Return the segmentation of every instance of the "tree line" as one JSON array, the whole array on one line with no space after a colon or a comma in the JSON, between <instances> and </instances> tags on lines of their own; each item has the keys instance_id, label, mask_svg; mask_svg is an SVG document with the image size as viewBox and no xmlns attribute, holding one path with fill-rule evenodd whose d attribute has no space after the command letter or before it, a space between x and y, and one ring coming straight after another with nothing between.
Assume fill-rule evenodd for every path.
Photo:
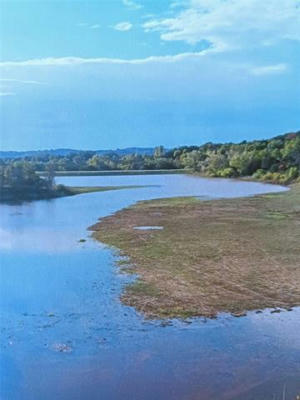
<instances>
[{"instance_id":1,"label":"tree line","mask_svg":"<svg viewBox=\"0 0 300 400\"><path fill-rule=\"evenodd\" d=\"M202 146L181 147L173 150L167 155L175 161L179 168L189 168L197 172L214 177L251 177L255 179L279 183L289 183L300 177L300 131L297 132L283 135L267 140L244 141L238 144L231 143L223 144L218 144L208 143Z\"/></svg>"},{"instance_id":2,"label":"tree line","mask_svg":"<svg viewBox=\"0 0 300 400\"><path fill-rule=\"evenodd\" d=\"M184 146L165 151L162 145L155 148L152 155L131 154L121 155L113 152L103 155L88 151L83 151L62 156L51 156L47 155L27 157L18 160L12 159L0 160L0 187L2 191L6 188L33 188L37 190L45 191L53 189L55 171L101 171L124 170L152 170L185 169L211 177L251 177L255 179L280 183L288 183L300 178L300 131L294 133L290 133L266 140L245 141L238 144L232 143L219 144L209 143L199 146ZM43 172L45 177L41 178L37 172Z\"/></svg>"}]
</instances>

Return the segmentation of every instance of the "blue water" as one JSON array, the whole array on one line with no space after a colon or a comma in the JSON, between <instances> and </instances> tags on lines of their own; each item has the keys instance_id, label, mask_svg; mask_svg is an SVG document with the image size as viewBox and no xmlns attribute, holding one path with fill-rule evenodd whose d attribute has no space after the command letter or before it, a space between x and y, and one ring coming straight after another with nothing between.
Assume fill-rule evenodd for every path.
<instances>
[{"instance_id":1,"label":"blue water","mask_svg":"<svg viewBox=\"0 0 300 400\"><path fill-rule=\"evenodd\" d=\"M115 265L117 255L110 249L91 239L87 228L99 219L139 200L163 197L194 195L205 198L234 197L286 190L278 186L228 180L206 179L180 175L153 175L145 176L67 177L58 179L59 183L74 185L155 185L146 188L94 193L46 201L0 206L0 245L1 367L0 400L75 400L79 399L98 400L256 399L281 399L284 390L286 400L293 399L300 391L300 310L271 315L268 309L263 314L250 313L245 318L234 318L225 314L214 320L195 319L190 321L147 321L132 308L123 306L118 299L123 287L132 278L119 273Z\"/></svg>"}]
</instances>

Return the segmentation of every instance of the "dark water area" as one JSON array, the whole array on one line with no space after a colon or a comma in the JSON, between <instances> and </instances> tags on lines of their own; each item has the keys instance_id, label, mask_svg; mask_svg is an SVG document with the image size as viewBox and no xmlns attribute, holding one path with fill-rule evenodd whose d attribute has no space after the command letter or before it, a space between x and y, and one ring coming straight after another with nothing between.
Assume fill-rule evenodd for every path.
<instances>
[{"instance_id":1,"label":"dark water area","mask_svg":"<svg viewBox=\"0 0 300 400\"><path fill-rule=\"evenodd\" d=\"M214 320L196 319L185 321L156 321L146 320L132 308L122 305L119 296L125 284L135 278L120 274L115 264L118 255L112 250L90 238L87 228L99 219L137 201L154 198L193 195L205 198L234 197L287 190L278 186L236 181L198 178L181 175L154 175L146 176L65 177L57 179L59 183L77 186L122 185L156 185L151 187L117 191L93 193L47 201L37 201L20 205L0 205L0 305L1 309L0 400L7 400L133 400L232 399L241 400L294 399L300 392L300 309L273 314L268 309L259 314L252 312L246 317L238 318L223 314Z\"/></svg>"}]
</instances>

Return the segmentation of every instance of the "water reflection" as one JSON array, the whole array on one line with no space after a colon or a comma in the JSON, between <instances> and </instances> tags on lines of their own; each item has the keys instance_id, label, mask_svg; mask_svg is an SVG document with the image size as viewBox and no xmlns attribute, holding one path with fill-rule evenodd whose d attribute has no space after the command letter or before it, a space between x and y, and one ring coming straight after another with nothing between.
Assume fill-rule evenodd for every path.
<instances>
[{"instance_id":1,"label":"water reflection","mask_svg":"<svg viewBox=\"0 0 300 400\"><path fill-rule=\"evenodd\" d=\"M120 176L78 177L71 177L57 178L58 183L77 186L105 186L150 185L149 187L117 191L92 193L75 197L64 198L46 201L40 201L25 203L21 205L1 205L0 236L0 249L5 250L31 252L45 252L50 253L67 251L78 248L77 241L87 236L86 228L99 218L112 213L137 201L155 198L182 196L197 196L203 198L236 197L271 192L283 191L287 188L272 185L223 179L208 179L182 175L146 175L144 176Z\"/></svg>"},{"instance_id":2,"label":"water reflection","mask_svg":"<svg viewBox=\"0 0 300 400\"><path fill-rule=\"evenodd\" d=\"M131 278L119 274L114 265L114 256L110 250L91 240L79 244L80 238L88 239L86 228L100 217L110 214L136 201L159 197L190 195L214 197L228 197L286 190L272 185L222 180L211 180L172 175L145 176L61 178L60 182L72 185L115 185L154 184L160 186L128 190L95 193L49 201L39 201L16 206L1 205L0 232L1 268L0 292L1 320L1 372L0 399L9 400L62 399L146 400L217 399L270 399L282 393L282 383L287 384L286 400L292 399L299 387L300 366L300 345L299 341L300 321L299 310L277 314L264 313L260 314L250 313L249 317L237 319L223 314L216 320L196 319L187 323L173 320L169 326L158 321L146 321L131 308L123 306L118 299L122 288Z\"/></svg>"}]
</instances>

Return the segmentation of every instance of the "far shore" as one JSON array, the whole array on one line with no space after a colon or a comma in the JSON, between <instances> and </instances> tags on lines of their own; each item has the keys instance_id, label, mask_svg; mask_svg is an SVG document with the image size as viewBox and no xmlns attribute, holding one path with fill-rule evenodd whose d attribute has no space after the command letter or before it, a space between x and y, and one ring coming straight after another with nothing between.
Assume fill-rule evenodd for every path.
<instances>
[{"instance_id":1,"label":"far shore","mask_svg":"<svg viewBox=\"0 0 300 400\"><path fill-rule=\"evenodd\" d=\"M229 312L236 316L243 316L247 311L271 308L273 313L300 305L300 184L293 184L288 191L243 198L211 200L205 201L192 197L160 199L140 202L113 215L104 218L90 229L96 239L117 249L121 257L118 262L123 271L139 275L138 279L126 287L121 299L125 304L132 306L150 318L185 318L198 316L214 317L221 312Z\"/></svg>"},{"instance_id":2,"label":"far shore","mask_svg":"<svg viewBox=\"0 0 300 400\"><path fill-rule=\"evenodd\" d=\"M62 176L114 176L135 175L144 175L167 174L185 174L190 172L190 170L184 169L170 169L168 170L113 170L91 171L56 171L54 175L58 177ZM41 177L47 174L42 171L36 171Z\"/></svg>"}]
</instances>

